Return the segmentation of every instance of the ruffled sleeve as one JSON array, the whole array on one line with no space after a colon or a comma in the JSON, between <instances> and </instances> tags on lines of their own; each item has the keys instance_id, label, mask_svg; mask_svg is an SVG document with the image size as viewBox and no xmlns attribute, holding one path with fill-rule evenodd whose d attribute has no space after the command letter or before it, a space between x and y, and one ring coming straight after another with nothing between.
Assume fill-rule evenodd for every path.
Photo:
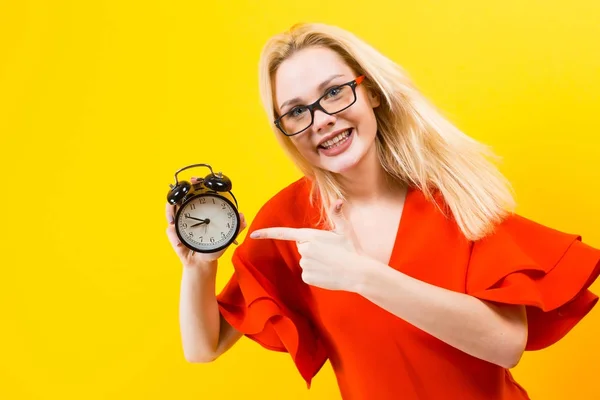
<instances>
[{"instance_id":1,"label":"ruffled sleeve","mask_svg":"<svg viewBox=\"0 0 600 400\"><path fill-rule=\"evenodd\" d=\"M221 314L236 329L265 348L271 350L289 353L299 372L310 388L312 379L324 364L327 359L326 351L316 330L311 322L303 290L302 281L297 273L293 253L287 249L291 246L286 241L256 240L248 237L234 252L232 260L235 271L227 284L217 297ZM273 220L274 211L263 208L255 218L248 231L276 225Z\"/></svg>"},{"instance_id":2,"label":"ruffled sleeve","mask_svg":"<svg viewBox=\"0 0 600 400\"><path fill-rule=\"evenodd\" d=\"M566 335L597 303L599 297L588 289L600 274L600 250L583 243L580 236L561 232L519 216L513 216L503 222L493 234L473 244L467 277L467 293L483 300L502 303L527 305L529 336L526 350L536 350L544 348L556 342Z\"/></svg>"}]
</instances>

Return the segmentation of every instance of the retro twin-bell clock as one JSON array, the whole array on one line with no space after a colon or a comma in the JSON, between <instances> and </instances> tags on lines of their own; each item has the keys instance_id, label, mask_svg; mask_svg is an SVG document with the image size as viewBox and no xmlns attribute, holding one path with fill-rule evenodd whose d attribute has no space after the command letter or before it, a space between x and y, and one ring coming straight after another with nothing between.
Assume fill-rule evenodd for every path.
<instances>
[{"instance_id":1,"label":"retro twin-bell clock","mask_svg":"<svg viewBox=\"0 0 600 400\"><path fill-rule=\"evenodd\" d=\"M231 180L220 172L215 173L209 164L192 164L178 170L175 174L175 184L170 184L170 189L167 196L168 203L177 206L175 217L175 229L181 243L193 251L204 253L212 253L222 250L234 242L239 232L240 224L240 218L237 201L231 190L232 186ZM183 171L195 167L205 167L210 170L210 174L194 183L178 179L178 174Z\"/></svg>"}]
</instances>

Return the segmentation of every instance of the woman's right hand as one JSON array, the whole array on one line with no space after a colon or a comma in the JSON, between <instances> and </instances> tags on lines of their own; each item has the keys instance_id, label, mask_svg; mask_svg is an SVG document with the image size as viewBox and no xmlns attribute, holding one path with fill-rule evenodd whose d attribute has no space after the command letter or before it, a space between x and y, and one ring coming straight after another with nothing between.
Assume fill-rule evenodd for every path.
<instances>
[{"instance_id":1,"label":"woman's right hand","mask_svg":"<svg viewBox=\"0 0 600 400\"><path fill-rule=\"evenodd\" d=\"M215 253L201 253L192 251L186 246L180 242L175 229L174 220L177 211L177 207L166 202L166 217L169 225L168 225L166 233L171 245L184 267L196 267L214 262L224 254L228 247ZM240 212L240 229L237 236L246 228L247 224L244 215ZM196 183L196 178L191 178L191 184Z\"/></svg>"}]
</instances>

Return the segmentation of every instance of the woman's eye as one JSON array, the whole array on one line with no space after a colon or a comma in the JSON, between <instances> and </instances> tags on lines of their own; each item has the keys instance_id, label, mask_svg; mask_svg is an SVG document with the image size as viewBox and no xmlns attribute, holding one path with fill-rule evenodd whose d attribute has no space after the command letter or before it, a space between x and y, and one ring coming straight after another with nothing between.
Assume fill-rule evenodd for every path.
<instances>
[{"instance_id":1,"label":"woman's eye","mask_svg":"<svg viewBox=\"0 0 600 400\"><path fill-rule=\"evenodd\" d=\"M327 96L330 97L334 97L338 95L339 94L341 89L337 87L335 88L333 88L327 91Z\"/></svg>"},{"instance_id":2,"label":"woman's eye","mask_svg":"<svg viewBox=\"0 0 600 400\"><path fill-rule=\"evenodd\" d=\"M290 113L292 116L296 117L300 115L306 111L306 108L304 107L297 107L293 109L292 109Z\"/></svg>"}]
</instances>

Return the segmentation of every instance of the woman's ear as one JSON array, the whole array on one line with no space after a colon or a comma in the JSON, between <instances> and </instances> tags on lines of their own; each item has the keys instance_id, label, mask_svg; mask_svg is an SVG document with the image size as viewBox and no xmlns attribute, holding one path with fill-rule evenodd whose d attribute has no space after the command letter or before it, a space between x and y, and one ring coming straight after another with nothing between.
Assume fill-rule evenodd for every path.
<instances>
[{"instance_id":1,"label":"woman's ear","mask_svg":"<svg viewBox=\"0 0 600 400\"><path fill-rule=\"evenodd\" d=\"M368 93L369 102L372 108L375 108L379 106L380 104L380 97L379 93L370 89L369 88Z\"/></svg>"}]
</instances>

